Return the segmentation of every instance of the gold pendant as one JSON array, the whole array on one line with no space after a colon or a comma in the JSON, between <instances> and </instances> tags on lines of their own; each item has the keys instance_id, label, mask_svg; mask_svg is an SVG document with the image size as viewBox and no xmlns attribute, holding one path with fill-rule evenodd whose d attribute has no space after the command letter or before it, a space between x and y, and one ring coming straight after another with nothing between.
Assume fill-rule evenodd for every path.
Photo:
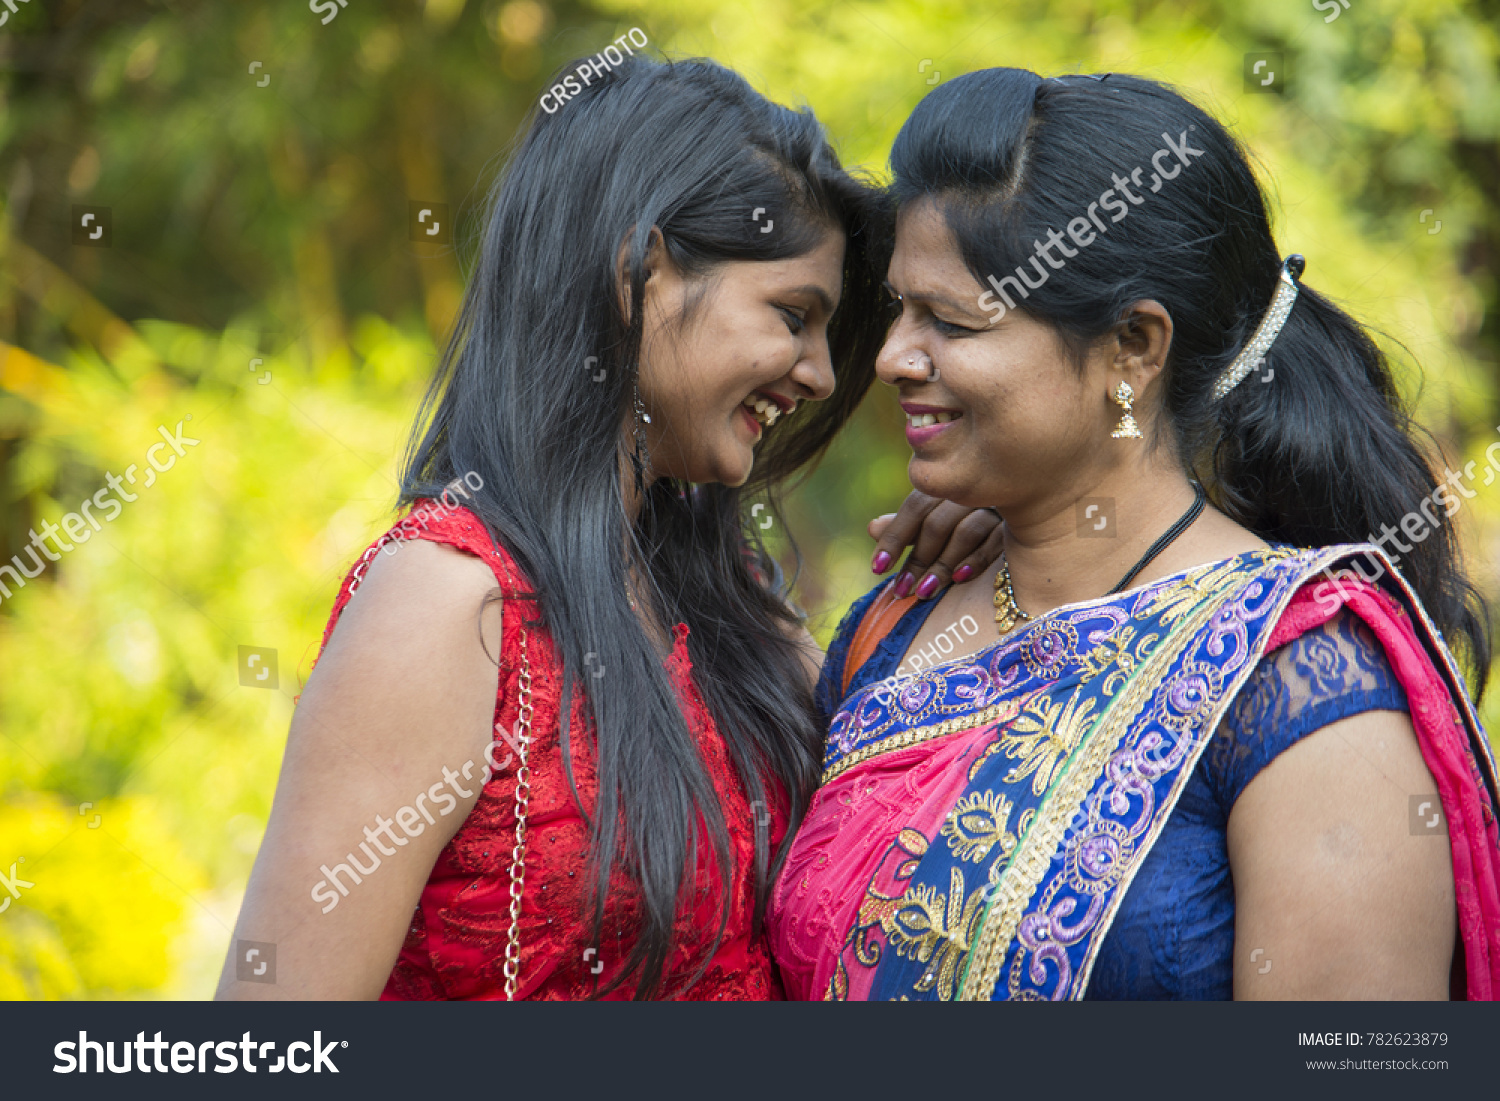
<instances>
[{"instance_id":1,"label":"gold pendant","mask_svg":"<svg viewBox=\"0 0 1500 1101\"><path fill-rule=\"evenodd\" d=\"M1011 631L1021 622L1033 618L1018 607L1015 601L1007 564L1002 554L999 570L995 579L993 604L995 611L995 621L998 633L1003 636Z\"/></svg>"}]
</instances>

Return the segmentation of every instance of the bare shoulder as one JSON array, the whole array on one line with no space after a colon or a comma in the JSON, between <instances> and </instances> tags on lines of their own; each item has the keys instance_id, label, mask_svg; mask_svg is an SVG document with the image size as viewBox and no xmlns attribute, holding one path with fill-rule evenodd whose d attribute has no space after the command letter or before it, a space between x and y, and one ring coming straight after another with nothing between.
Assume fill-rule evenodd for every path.
<instances>
[{"instance_id":1,"label":"bare shoulder","mask_svg":"<svg viewBox=\"0 0 1500 1101\"><path fill-rule=\"evenodd\" d=\"M496 579L488 564L478 557L448 545L419 538L402 544L390 544L398 549L392 554L384 550L373 556L359 588L344 609L339 626L349 621L386 620L393 618L413 626L451 615L497 589Z\"/></svg>"},{"instance_id":2,"label":"bare shoulder","mask_svg":"<svg viewBox=\"0 0 1500 1101\"><path fill-rule=\"evenodd\" d=\"M419 745L449 755L484 737L496 692L502 608L494 575L485 561L462 551L423 539L401 544L396 554L376 554L356 594L347 604L305 689L297 712L311 721L294 723L293 738L317 740L353 725L400 756Z\"/></svg>"}]
</instances>

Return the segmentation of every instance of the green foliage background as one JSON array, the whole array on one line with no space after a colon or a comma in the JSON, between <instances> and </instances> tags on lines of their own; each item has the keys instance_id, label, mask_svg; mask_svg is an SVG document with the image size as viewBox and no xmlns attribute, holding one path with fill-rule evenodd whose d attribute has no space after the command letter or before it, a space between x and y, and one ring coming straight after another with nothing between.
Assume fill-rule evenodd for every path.
<instances>
[{"instance_id":1,"label":"green foliage background","mask_svg":"<svg viewBox=\"0 0 1500 1101\"><path fill-rule=\"evenodd\" d=\"M201 997L210 994L268 811L290 715L343 571L390 519L403 436L455 307L484 189L551 71L638 26L669 56L706 55L737 68L775 99L814 107L846 160L880 176L894 131L930 86L973 68L1017 64L1044 73L1122 70L1176 82L1233 127L1252 149L1277 200L1281 250L1308 256L1307 278L1383 333L1420 418L1455 469L1497 440L1496 364L1500 361L1500 23L1493 0L1353 0L1328 22L1333 0L1155 3L1053 0L1020 7L900 0L680 0L543 4L535 0L351 0L327 26L300 0L244 5L142 0L53 0L21 6L0 34L0 562L21 549L30 527L73 511L180 421L197 444L101 531L0 604L0 870L31 882L0 916L0 998ZM806 557L800 596L825 641L843 608L872 582L863 523L898 504L908 489L898 409L878 387L821 468L789 501L788 519ZM1500 488L1483 488L1460 516L1475 574L1495 594ZM408 200L448 202L458 228L454 249L409 241ZM276 691L240 687L235 664L240 644L275 648L280 666ZM109 206L115 235L110 249L71 245L72 205ZM1281 50L1286 95L1246 93L1244 54Z\"/></svg>"}]
</instances>

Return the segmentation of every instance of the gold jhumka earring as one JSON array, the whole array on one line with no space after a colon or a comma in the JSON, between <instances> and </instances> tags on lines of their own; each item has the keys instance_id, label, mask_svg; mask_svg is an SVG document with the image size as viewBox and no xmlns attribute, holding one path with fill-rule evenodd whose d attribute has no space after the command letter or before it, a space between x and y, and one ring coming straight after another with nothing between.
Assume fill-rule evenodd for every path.
<instances>
[{"instance_id":1,"label":"gold jhumka earring","mask_svg":"<svg viewBox=\"0 0 1500 1101\"><path fill-rule=\"evenodd\" d=\"M1118 384L1113 394L1113 399L1123 410L1122 420L1110 435L1116 439L1143 438L1132 411L1135 394L1129 383L1122 380Z\"/></svg>"}]
</instances>

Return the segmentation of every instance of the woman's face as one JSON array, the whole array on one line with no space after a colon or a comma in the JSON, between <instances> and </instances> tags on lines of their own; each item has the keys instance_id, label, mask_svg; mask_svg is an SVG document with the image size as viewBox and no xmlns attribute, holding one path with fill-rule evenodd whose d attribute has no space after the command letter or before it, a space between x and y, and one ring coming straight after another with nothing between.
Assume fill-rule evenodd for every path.
<instances>
[{"instance_id":1,"label":"woman's face","mask_svg":"<svg viewBox=\"0 0 1500 1101\"><path fill-rule=\"evenodd\" d=\"M993 323L977 301L986 290L965 267L949 230L934 202L920 201L902 210L887 280L893 293L902 297L901 313L890 330L877 362L878 378L899 388L912 454L909 479L922 492L973 507L994 506L1009 517L1048 503L1075 499L1111 467L1118 442L1109 437L1121 411L1108 400L1114 385L1105 356L1092 356L1080 375L1052 329L1015 309ZM947 422L927 425L935 416Z\"/></svg>"},{"instance_id":2,"label":"woman's face","mask_svg":"<svg viewBox=\"0 0 1500 1101\"><path fill-rule=\"evenodd\" d=\"M845 242L842 232L830 228L816 248L802 256L778 261L739 261L722 264L703 283L687 280L658 248L648 262L640 390L651 423L644 427L654 474L694 482L744 483L752 470L754 445L803 401L827 399L835 385L828 340L828 325L840 296ZM682 317L691 295L703 294L686 322Z\"/></svg>"}]
</instances>

